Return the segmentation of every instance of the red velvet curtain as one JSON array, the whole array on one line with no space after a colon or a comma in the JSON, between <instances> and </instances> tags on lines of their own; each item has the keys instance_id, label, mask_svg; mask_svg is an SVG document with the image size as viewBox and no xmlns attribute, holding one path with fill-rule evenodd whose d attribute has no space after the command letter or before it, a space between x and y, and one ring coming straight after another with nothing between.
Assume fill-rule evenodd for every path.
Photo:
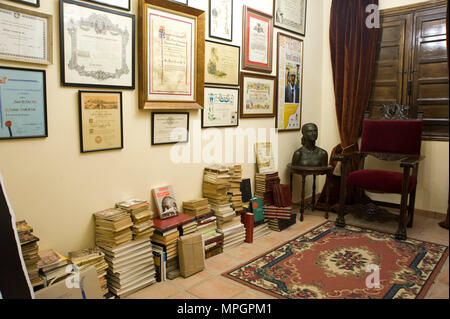
<instances>
[{"instance_id":1,"label":"red velvet curtain","mask_svg":"<svg viewBox=\"0 0 450 319\"><path fill-rule=\"evenodd\" d=\"M368 28L366 24L369 15L366 11L367 6L373 4L378 5L378 0L332 0L329 34L335 98L335 105L341 142L333 150L331 155L358 150L357 142L364 113L367 108L370 96L378 42L379 28ZM330 187L329 205L335 205L338 201L340 176L333 176L327 179L325 187ZM357 158L350 163L350 171L355 170L358 164ZM324 191L319 199L319 205L325 201ZM330 161L331 166L337 164Z\"/></svg>"}]
</instances>

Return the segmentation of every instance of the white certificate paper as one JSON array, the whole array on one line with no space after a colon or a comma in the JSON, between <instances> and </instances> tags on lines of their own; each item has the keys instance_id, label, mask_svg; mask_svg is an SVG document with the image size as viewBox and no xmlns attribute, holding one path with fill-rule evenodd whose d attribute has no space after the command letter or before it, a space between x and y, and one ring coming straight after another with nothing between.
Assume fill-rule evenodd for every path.
<instances>
[{"instance_id":1,"label":"white certificate paper","mask_svg":"<svg viewBox=\"0 0 450 319\"><path fill-rule=\"evenodd\" d=\"M232 8L233 10L232 0L210 0L210 36L218 38L226 39L231 41L232 37Z\"/></svg>"},{"instance_id":2,"label":"white certificate paper","mask_svg":"<svg viewBox=\"0 0 450 319\"><path fill-rule=\"evenodd\" d=\"M248 55L249 61L253 63L268 64L268 56L269 31L270 26L268 22L251 16L249 18L249 53Z\"/></svg>"},{"instance_id":3,"label":"white certificate paper","mask_svg":"<svg viewBox=\"0 0 450 319\"><path fill-rule=\"evenodd\" d=\"M215 127L238 126L238 111L239 89L210 88L205 88L205 92L204 97L205 97L203 115L203 122L202 120L203 127Z\"/></svg>"},{"instance_id":4,"label":"white certificate paper","mask_svg":"<svg viewBox=\"0 0 450 319\"><path fill-rule=\"evenodd\" d=\"M152 123L153 124L152 131L152 144L170 144L188 141L188 125L189 117L188 113L152 113L153 120Z\"/></svg>"}]
</instances>

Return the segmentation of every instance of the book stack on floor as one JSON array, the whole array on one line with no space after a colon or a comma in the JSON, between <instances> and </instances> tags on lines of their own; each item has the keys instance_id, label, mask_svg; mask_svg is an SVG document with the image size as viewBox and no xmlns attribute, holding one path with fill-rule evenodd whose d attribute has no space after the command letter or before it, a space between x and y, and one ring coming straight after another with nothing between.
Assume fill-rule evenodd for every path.
<instances>
[{"instance_id":1,"label":"book stack on floor","mask_svg":"<svg viewBox=\"0 0 450 319\"><path fill-rule=\"evenodd\" d=\"M217 204L215 205L228 204L228 202L231 206L230 200L227 195L228 190L230 181L230 177L228 168L221 166L212 166L204 169L203 182L202 189L203 193L203 197L207 198L210 204Z\"/></svg>"},{"instance_id":2,"label":"book stack on floor","mask_svg":"<svg viewBox=\"0 0 450 319\"><path fill-rule=\"evenodd\" d=\"M111 208L94 213L95 221L95 241L98 246L107 247L114 247L128 242L133 239L133 234L131 228L133 224L129 213L120 209L115 208Z\"/></svg>"},{"instance_id":3,"label":"book stack on floor","mask_svg":"<svg viewBox=\"0 0 450 319\"><path fill-rule=\"evenodd\" d=\"M39 274L39 270L38 263L40 259L38 254L39 248L37 242L39 238L32 234L33 228L24 220L22 221L16 222L17 229L22 252L29 278L33 287L36 287L45 283L40 277Z\"/></svg>"},{"instance_id":4,"label":"book stack on floor","mask_svg":"<svg viewBox=\"0 0 450 319\"><path fill-rule=\"evenodd\" d=\"M244 226L241 222L241 216L235 216L231 221L218 225L218 232L224 235L223 246L224 250L234 247L241 244L245 241L246 232Z\"/></svg>"},{"instance_id":5,"label":"book stack on floor","mask_svg":"<svg viewBox=\"0 0 450 319\"><path fill-rule=\"evenodd\" d=\"M288 220L278 219L268 219L269 228L272 230L279 232L282 231L287 228L296 223L296 213L294 213L290 216L292 217Z\"/></svg>"},{"instance_id":6,"label":"book stack on floor","mask_svg":"<svg viewBox=\"0 0 450 319\"><path fill-rule=\"evenodd\" d=\"M271 229L269 227L269 223L265 221L262 221L257 224L254 225L253 235L253 239L255 240L270 233L271 233Z\"/></svg>"},{"instance_id":7,"label":"book stack on floor","mask_svg":"<svg viewBox=\"0 0 450 319\"><path fill-rule=\"evenodd\" d=\"M211 204L211 209L217 219L217 225L218 227L231 221L236 215L235 210L232 208L231 203L226 203L224 204Z\"/></svg>"},{"instance_id":8,"label":"book stack on floor","mask_svg":"<svg viewBox=\"0 0 450 319\"><path fill-rule=\"evenodd\" d=\"M155 269L155 278L157 282L161 282L166 280L166 263L167 261L166 252L164 252L164 248L154 243L152 243L152 248L154 261Z\"/></svg>"},{"instance_id":9,"label":"book stack on floor","mask_svg":"<svg viewBox=\"0 0 450 319\"><path fill-rule=\"evenodd\" d=\"M166 260L169 261L175 260L178 256L177 245L178 244L179 232L176 227L168 230L163 230L156 228L152 237L151 238L151 243L158 245L163 248L164 252L166 252Z\"/></svg>"},{"instance_id":10,"label":"book stack on floor","mask_svg":"<svg viewBox=\"0 0 450 319\"><path fill-rule=\"evenodd\" d=\"M273 205L269 205L264 207L264 218L269 221L269 227L274 230L281 231L294 224L296 220L295 217L296 215L293 210L291 195L291 191L289 185L277 184L273 185L274 203Z\"/></svg>"},{"instance_id":11,"label":"book stack on floor","mask_svg":"<svg viewBox=\"0 0 450 319\"><path fill-rule=\"evenodd\" d=\"M181 226L180 232L180 236L182 236L190 234L196 232L197 228L197 222L195 219L191 221L182 225Z\"/></svg>"},{"instance_id":12,"label":"book stack on floor","mask_svg":"<svg viewBox=\"0 0 450 319\"><path fill-rule=\"evenodd\" d=\"M280 179L278 176L278 172L270 173L266 174L256 173L255 180L255 197L261 198L264 206L268 205L272 205L274 203L273 192L273 185L280 183Z\"/></svg>"},{"instance_id":13,"label":"book stack on floor","mask_svg":"<svg viewBox=\"0 0 450 319\"><path fill-rule=\"evenodd\" d=\"M267 219L273 219L290 220L292 216L293 212L293 208L291 207L279 207L272 205L268 206L264 206L264 218Z\"/></svg>"},{"instance_id":14,"label":"book stack on floor","mask_svg":"<svg viewBox=\"0 0 450 319\"><path fill-rule=\"evenodd\" d=\"M217 232L217 217L211 214L209 215L197 220L198 225L197 226L197 232L202 233L204 242L205 250L205 258L208 258L223 252L223 235Z\"/></svg>"},{"instance_id":15,"label":"book stack on floor","mask_svg":"<svg viewBox=\"0 0 450 319\"><path fill-rule=\"evenodd\" d=\"M106 278L108 265L105 260L105 254L97 247L92 248L88 248L69 252L69 258L72 263L81 271L91 266L95 267L103 294L105 296L108 292L108 287Z\"/></svg>"},{"instance_id":16,"label":"book stack on floor","mask_svg":"<svg viewBox=\"0 0 450 319\"><path fill-rule=\"evenodd\" d=\"M129 213L131 217L133 222L132 231L134 240L138 240L144 238L150 238L153 233L153 223L152 219L156 217L155 213L148 209L150 204L147 201L138 199L131 199L129 200L120 202L116 204L116 208L118 208Z\"/></svg>"},{"instance_id":17,"label":"book stack on floor","mask_svg":"<svg viewBox=\"0 0 450 319\"><path fill-rule=\"evenodd\" d=\"M229 170L230 178L230 182L229 186L228 193L231 197L232 206L235 211L240 214L243 210L242 195L241 189L242 175L242 169L241 165L232 165Z\"/></svg>"},{"instance_id":18,"label":"book stack on floor","mask_svg":"<svg viewBox=\"0 0 450 319\"><path fill-rule=\"evenodd\" d=\"M198 198L200 199L195 199L183 202L183 209L184 213L193 216L197 219L201 218L205 216L211 212L211 207L209 203L207 198Z\"/></svg>"},{"instance_id":19,"label":"book stack on floor","mask_svg":"<svg viewBox=\"0 0 450 319\"><path fill-rule=\"evenodd\" d=\"M143 238L139 240L133 240L117 246L113 247L100 246L105 255L105 259L108 264L107 277L109 291L119 297L123 297L141 289L156 282L155 277L155 270L152 246L148 238Z\"/></svg>"},{"instance_id":20,"label":"book stack on floor","mask_svg":"<svg viewBox=\"0 0 450 319\"><path fill-rule=\"evenodd\" d=\"M40 251L38 254L40 259L38 263L39 270L42 277L44 281L44 286L48 286L51 281L55 280L55 282L64 279L71 272L67 272L66 266L69 264L69 260L56 251L52 249L44 251Z\"/></svg>"}]
</instances>

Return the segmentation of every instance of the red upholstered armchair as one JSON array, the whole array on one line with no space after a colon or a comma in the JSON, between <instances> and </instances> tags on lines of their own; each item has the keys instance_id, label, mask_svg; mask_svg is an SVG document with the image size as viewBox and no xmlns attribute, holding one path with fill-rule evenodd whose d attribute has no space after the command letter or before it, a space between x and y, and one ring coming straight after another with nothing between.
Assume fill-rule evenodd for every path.
<instances>
[{"instance_id":1,"label":"red upholstered armchair","mask_svg":"<svg viewBox=\"0 0 450 319\"><path fill-rule=\"evenodd\" d=\"M387 202L376 201L378 206L395 207L401 209L398 218L398 228L394 238L401 240L406 240L406 227L412 227L413 223L415 198L419 163L423 158L420 154L423 120L420 112L417 120L412 120L405 116L408 106L394 105L383 106L383 113L380 119L370 120L368 112L366 112L362 127L361 146L361 151L336 156L334 159L342 162L342 168L338 215L336 223L338 227L345 227L344 216L346 212L345 204L347 187L358 189L356 199L361 200L363 190L378 193L393 193L402 195L400 205ZM403 168L403 173L385 170L365 168L365 158L370 155L382 160L400 161L400 167ZM347 174L349 157L360 155L359 169Z\"/></svg>"}]
</instances>

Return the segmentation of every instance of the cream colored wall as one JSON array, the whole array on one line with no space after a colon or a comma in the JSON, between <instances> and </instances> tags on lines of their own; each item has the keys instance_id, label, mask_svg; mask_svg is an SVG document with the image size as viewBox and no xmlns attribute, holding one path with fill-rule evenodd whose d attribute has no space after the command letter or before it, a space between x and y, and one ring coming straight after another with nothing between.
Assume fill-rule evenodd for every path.
<instances>
[{"instance_id":1,"label":"cream colored wall","mask_svg":"<svg viewBox=\"0 0 450 319\"><path fill-rule=\"evenodd\" d=\"M40 250L54 248L64 254L73 249L89 247L94 244L93 212L111 207L118 201L133 197L151 200L150 193L152 188L169 184L173 185L178 203L201 196L202 172L207 163L185 164L173 164L168 157L172 146L151 146L150 112L139 110L137 90L123 90L123 113L124 149L118 150L80 154L79 147L78 105L77 95L80 88L64 87L60 86L59 67L59 21L58 0L41 0L41 7L35 10L53 15L54 21L53 33L55 40L53 48L54 64L44 68L47 72L48 114L48 138L0 141L0 171L4 178L7 192L17 220L25 219L34 227L35 233L40 239ZM305 57L303 104L303 121L320 122L321 110L322 48L322 1L308 1L307 35L305 39ZM299 131L279 134L279 169L284 183L288 181L285 168L295 150L301 146ZM233 45L241 45L242 29L242 4L272 14L272 0L248 1L234 0ZM274 128L275 119L241 119L239 128ZM200 112L190 112L190 141L194 140L192 130L199 130ZM255 165L246 162L243 166L243 177L254 177ZM42 69L37 65L0 61L0 65ZM207 0L189 0L189 6L207 10ZM137 15L137 0L132 0L131 13ZM0 0L3 3L29 9L33 7ZM276 69L276 42L274 42L274 74Z\"/></svg>"}]
</instances>

